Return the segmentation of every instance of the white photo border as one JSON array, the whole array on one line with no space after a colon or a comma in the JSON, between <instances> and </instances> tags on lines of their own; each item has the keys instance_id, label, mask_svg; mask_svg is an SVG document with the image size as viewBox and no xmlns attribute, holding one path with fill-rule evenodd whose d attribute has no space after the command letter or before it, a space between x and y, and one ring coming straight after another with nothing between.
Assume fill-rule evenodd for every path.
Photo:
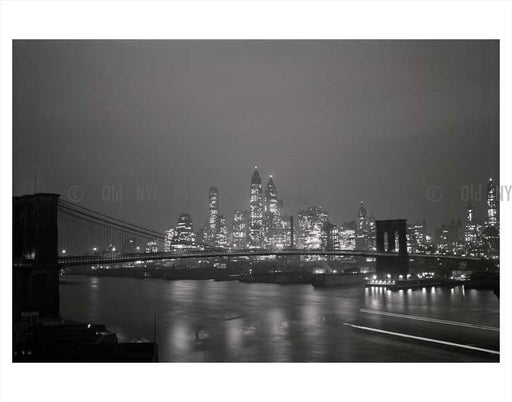
<instances>
[{"instance_id":1,"label":"white photo border","mask_svg":"<svg viewBox=\"0 0 512 402\"><path fill-rule=\"evenodd\" d=\"M394 1L240 2L192 1L186 2L139 1L1 1L0 6L0 116L2 149L1 172L3 188L12 190L12 39L500 39L500 180L502 184L512 184L512 163L507 157L512 148L511 137L512 7L510 1L443 1L419 2ZM70 364L12 364L11 322L12 278L11 268L12 232L11 223L12 201L7 190L1 197L3 218L2 244L6 246L0 276L0 396L2 401L161 401L168 400L257 401L272 400L295 401L373 400L392 401L436 400L465 401L512 401L511 339L511 251L504 245L511 244L512 234L509 225L512 221L510 202L501 202L501 246L500 339L500 363L428 363L373 364L369 363L262 363Z\"/></svg>"}]
</instances>

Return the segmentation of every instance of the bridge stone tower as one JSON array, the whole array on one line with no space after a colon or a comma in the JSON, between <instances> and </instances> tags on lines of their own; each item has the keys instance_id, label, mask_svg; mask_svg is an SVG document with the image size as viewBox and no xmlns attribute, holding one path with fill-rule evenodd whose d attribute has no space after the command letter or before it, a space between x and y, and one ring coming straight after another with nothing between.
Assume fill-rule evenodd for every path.
<instances>
[{"instance_id":1,"label":"bridge stone tower","mask_svg":"<svg viewBox=\"0 0 512 402\"><path fill-rule=\"evenodd\" d=\"M37 311L42 318L59 318L59 286L57 209L59 194L39 193L38 194L13 197L13 317L15 321L19 320L22 312L29 311L33 312Z\"/></svg>"},{"instance_id":2,"label":"bridge stone tower","mask_svg":"<svg viewBox=\"0 0 512 402\"><path fill-rule=\"evenodd\" d=\"M376 259L376 269L378 277L384 277L387 273L393 276L400 275L405 275L409 272L408 261L408 257L406 231L407 228L405 219L397 219L393 220L376 220L376 247L378 252L387 253L391 254L388 256L378 256Z\"/></svg>"}]
</instances>

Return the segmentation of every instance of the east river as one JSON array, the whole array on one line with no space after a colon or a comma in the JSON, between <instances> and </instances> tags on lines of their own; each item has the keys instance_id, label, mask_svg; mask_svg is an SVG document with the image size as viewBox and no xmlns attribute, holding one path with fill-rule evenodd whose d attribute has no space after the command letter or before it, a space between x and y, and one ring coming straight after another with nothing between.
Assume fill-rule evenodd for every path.
<instances>
[{"instance_id":1,"label":"east river","mask_svg":"<svg viewBox=\"0 0 512 402\"><path fill-rule=\"evenodd\" d=\"M314 288L310 285L287 285L229 282L215 282L211 280L175 280L120 278L79 276L66 276L61 279L61 314L63 318L88 323L104 324L108 330L116 333L120 342L145 339L152 342L154 335L154 319L156 315L156 338L160 362L208 362L219 361L242 362L299 362L440 361L499 361L499 300L492 291L442 288L428 288L398 292L360 287Z\"/></svg>"}]
</instances>

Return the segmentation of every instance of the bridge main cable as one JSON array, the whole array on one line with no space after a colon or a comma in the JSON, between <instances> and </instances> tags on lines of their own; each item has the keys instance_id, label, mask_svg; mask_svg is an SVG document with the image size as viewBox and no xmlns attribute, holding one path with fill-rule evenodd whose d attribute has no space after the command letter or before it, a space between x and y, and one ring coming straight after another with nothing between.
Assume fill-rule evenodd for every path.
<instances>
[{"instance_id":1,"label":"bridge main cable","mask_svg":"<svg viewBox=\"0 0 512 402\"><path fill-rule=\"evenodd\" d=\"M73 217L83 219L89 222L99 224L109 227L114 227L123 232L131 234L137 234L144 237L153 238L164 239L165 237L162 233L133 224L98 212L85 207L74 204L64 200L60 200L59 203L60 212Z\"/></svg>"},{"instance_id":2,"label":"bridge main cable","mask_svg":"<svg viewBox=\"0 0 512 402\"><path fill-rule=\"evenodd\" d=\"M114 225L109 222L103 220L99 220L95 218L89 218L89 215L85 215L74 211L62 210L58 212L60 213L69 216L94 224L107 228L114 229L120 232L131 235L136 235L140 237L155 239L155 238L160 240L165 238L162 234L158 234L148 233L138 230L129 228L124 229L121 225Z\"/></svg>"}]
</instances>

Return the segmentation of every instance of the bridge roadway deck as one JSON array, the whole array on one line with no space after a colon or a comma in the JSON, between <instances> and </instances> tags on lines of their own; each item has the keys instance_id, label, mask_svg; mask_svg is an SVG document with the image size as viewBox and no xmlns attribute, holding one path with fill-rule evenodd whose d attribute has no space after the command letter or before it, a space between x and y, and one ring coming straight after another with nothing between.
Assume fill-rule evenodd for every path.
<instances>
[{"instance_id":1,"label":"bridge roadway deck","mask_svg":"<svg viewBox=\"0 0 512 402\"><path fill-rule=\"evenodd\" d=\"M128 262L196 258L248 257L267 256L290 256L311 255L334 256L377 257L386 257L390 258L400 256L395 252L387 252L389 253L357 250L347 250L331 251L313 250L296 249L292 250L215 250L172 252L144 253L139 253L110 256L81 256L59 257L59 266L68 266L88 264L119 263ZM436 259L466 261L478 261L482 259L473 257L450 256L431 254L408 254L408 258Z\"/></svg>"}]
</instances>

